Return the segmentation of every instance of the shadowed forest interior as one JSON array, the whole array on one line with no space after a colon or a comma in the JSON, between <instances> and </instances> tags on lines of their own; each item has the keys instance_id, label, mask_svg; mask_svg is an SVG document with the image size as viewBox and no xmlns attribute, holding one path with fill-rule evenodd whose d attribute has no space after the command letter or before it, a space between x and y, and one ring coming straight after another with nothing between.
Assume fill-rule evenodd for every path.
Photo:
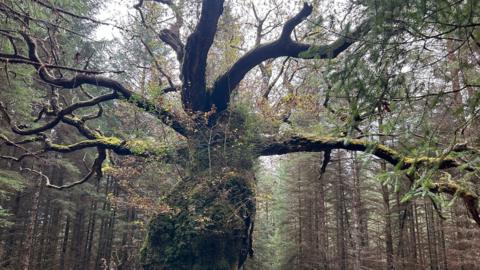
<instances>
[{"instance_id":1,"label":"shadowed forest interior","mask_svg":"<svg viewBox=\"0 0 480 270\"><path fill-rule=\"evenodd\" d=\"M224 270L301 269L341 270L382 269L480 270L480 0L330 0L292 1L280 0L0 0L0 270L67 269Z\"/></svg>"}]
</instances>

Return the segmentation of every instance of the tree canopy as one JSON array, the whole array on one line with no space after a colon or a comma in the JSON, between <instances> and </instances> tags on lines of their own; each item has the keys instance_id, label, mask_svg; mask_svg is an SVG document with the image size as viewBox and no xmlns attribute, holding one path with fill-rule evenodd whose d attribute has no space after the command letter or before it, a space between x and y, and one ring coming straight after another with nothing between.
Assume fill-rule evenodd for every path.
<instances>
[{"instance_id":1,"label":"tree canopy","mask_svg":"<svg viewBox=\"0 0 480 270\"><path fill-rule=\"evenodd\" d=\"M125 5L127 17L99 20L104 1L5 0L0 3L0 60L3 64L0 107L2 126L0 138L3 160L22 164L12 171L42 178L48 188L67 190L95 179L99 181L114 171L119 161L131 156L166 167L175 166L179 183L166 193L164 202L171 210L153 217L142 252L144 269L204 267L215 263L219 269L242 266L250 253L255 209L254 165L258 157L304 152L322 152L321 173L325 173L334 153L345 150L369 154L366 160L389 163L390 177L399 177L410 186L404 201L422 197L430 197L436 206L439 193L461 199L473 220L480 226L478 165L480 29L479 2L474 0L344 1L240 1L206 0L199 1L143 0ZM33 164L47 160L54 163L82 156L87 169L82 168L74 180L58 183L51 180L52 174ZM192 225L200 208L211 222L209 229L228 233L214 236ZM200 243L209 236L218 253L218 259L209 260ZM95 33L102 27L115 33L112 40L104 40ZM225 221L230 212L239 218ZM174 230L170 224L181 224ZM179 261L188 257L193 261Z\"/></svg>"}]
</instances>

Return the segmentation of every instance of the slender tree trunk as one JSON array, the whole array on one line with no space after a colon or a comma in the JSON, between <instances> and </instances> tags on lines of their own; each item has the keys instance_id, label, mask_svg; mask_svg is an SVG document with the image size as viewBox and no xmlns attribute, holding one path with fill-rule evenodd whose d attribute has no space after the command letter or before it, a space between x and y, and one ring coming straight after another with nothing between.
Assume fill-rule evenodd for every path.
<instances>
[{"instance_id":1,"label":"slender tree trunk","mask_svg":"<svg viewBox=\"0 0 480 270\"><path fill-rule=\"evenodd\" d=\"M338 161L339 159L337 170L337 180L335 184L336 191L335 192L335 206L336 224L337 232L336 237L337 241L336 245L337 253L337 268L341 270L346 270L347 268L346 248L345 243L345 221L344 198L344 187L342 181L343 179L341 157L342 159L342 154L338 153Z\"/></svg>"},{"instance_id":2,"label":"slender tree trunk","mask_svg":"<svg viewBox=\"0 0 480 270\"><path fill-rule=\"evenodd\" d=\"M443 219L438 219L439 225L438 223L439 229L439 236L440 246L442 261L442 269L444 270L448 270L447 255L446 245L445 232L444 222Z\"/></svg>"},{"instance_id":3,"label":"slender tree trunk","mask_svg":"<svg viewBox=\"0 0 480 270\"><path fill-rule=\"evenodd\" d=\"M352 232L354 248L353 255L353 269L361 269L361 248L362 244L361 227L361 221L360 223L361 215L361 207L360 188L359 184L360 180L359 171L356 154L354 152L352 155L352 169L353 173L352 180L352 218L353 228Z\"/></svg>"},{"instance_id":4,"label":"slender tree trunk","mask_svg":"<svg viewBox=\"0 0 480 270\"><path fill-rule=\"evenodd\" d=\"M382 184L381 188L382 192L384 211L385 226L384 230L385 234L385 245L386 259L387 257L386 264L386 269L391 270L395 269L393 260L394 256L393 246L392 225L391 217L390 202L390 197L389 190L388 186ZM386 170L386 162L381 162L382 171Z\"/></svg>"},{"instance_id":5,"label":"slender tree trunk","mask_svg":"<svg viewBox=\"0 0 480 270\"><path fill-rule=\"evenodd\" d=\"M106 260L106 266L111 267L112 260L112 256L114 233L117 215L117 208L114 206L111 211L108 223L107 224L107 229L106 250L105 258ZM119 188L117 183L113 181L112 186L113 184L113 192L114 196L118 196L119 192Z\"/></svg>"},{"instance_id":6,"label":"slender tree trunk","mask_svg":"<svg viewBox=\"0 0 480 270\"><path fill-rule=\"evenodd\" d=\"M316 191L316 207L317 211L316 212L317 216L316 223L316 229L318 252L319 252L320 268L322 270L329 270L327 258L328 250L327 252L328 246L328 233L326 225L326 218L325 195L325 183L323 175L319 173L318 181Z\"/></svg>"},{"instance_id":7,"label":"slender tree trunk","mask_svg":"<svg viewBox=\"0 0 480 270\"><path fill-rule=\"evenodd\" d=\"M417 242L417 239L415 231L414 212L414 208L415 206L413 204L408 207L408 221L409 235L410 241L409 239L410 246L409 244L410 260L410 269L416 269L418 266Z\"/></svg>"},{"instance_id":8,"label":"slender tree trunk","mask_svg":"<svg viewBox=\"0 0 480 270\"><path fill-rule=\"evenodd\" d=\"M103 215L101 219L100 225L99 234L97 245L98 246L97 251L95 263L95 270L99 270L107 267L106 260L106 244L107 228L108 218ZM110 209L110 204L107 197L111 191L111 187L113 182L112 177L107 175L105 178L105 189L102 208L102 212L104 213Z\"/></svg>"},{"instance_id":9,"label":"slender tree trunk","mask_svg":"<svg viewBox=\"0 0 480 270\"><path fill-rule=\"evenodd\" d=\"M302 197L302 188L300 169L298 169L297 174L297 184L298 182L297 189L298 211L297 210L298 220L298 228L297 232L298 234L297 243L298 251L297 260L296 264L299 268L303 261L303 235L302 233L303 223L302 208L303 210Z\"/></svg>"},{"instance_id":10,"label":"slender tree trunk","mask_svg":"<svg viewBox=\"0 0 480 270\"><path fill-rule=\"evenodd\" d=\"M314 227L315 217L313 209L314 204L313 197L313 193L312 195L313 190L309 188L306 192L307 197L305 201L307 221L306 226L306 230L308 242L305 246L305 254L307 255L306 266L308 270L314 267L315 261L314 254L316 253L315 248L314 233L315 235ZM310 188L311 184L309 181L308 185Z\"/></svg>"},{"instance_id":11,"label":"slender tree trunk","mask_svg":"<svg viewBox=\"0 0 480 270\"><path fill-rule=\"evenodd\" d=\"M37 244L35 248L37 254L36 263L37 267L45 268L43 267L44 263L47 258L45 258L45 251L46 247L45 245L47 234L47 230L50 225L50 221L51 212L50 214L51 209L50 198L47 198L44 208L42 210L42 216L40 219L41 227L39 231ZM48 196L48 194L45 195Z\"/></svg>"},{"instance_id":12,"label":"slender tree trunk","mask_svg":"<svg viewBox=\"0 0 480 270\"><path fill-rule=\"evenodd\" d=\"M65 224L63 236L62 247L60 257L60 268L58 269L69 269L69 260L67 252L68 252L68 248L67 250L69 240L70 232L70 218L71 217L67 216Z\"/></svg>"},{"instance_id":13,"label":"slender tree trunk","mask_svg":"<svg viewBox=\"0 0 480 270\"><path fill-rule=\"evenodd\" d=\"M419 249L420 264L420 266L423 270L426 266L426 250L423 237L423 226L421 226L420 221L421 216L418 210L419 208L416 202L413 202L414 209L415 215L415 223L417 235Z\"/></svg>"},{"instance_id":14,"label":"slender tree trunk","mask_svg":"<svg viewBox=\"0 0 480 270\"><path fill-rule=\"evenodd\" d=\"M435 234L435 228L433 220L433 216L432 207L430 204L425 203L425 210L427 234L428 244L428 248L430 260L430 269L433 270L438 270L438 263L436 247Z\"/></svg>"},{"instance_id":15,"label":"slender tree trunk","mask_svg":"<svg viewBox=\"0 0 480 270\"><path fill-rule=\"evenodd\" d=\"M381 186L381 190L383 202L384 213L385 229L384 227L385 239L386 265L386 270L395 270L394 263L393 237L392 230L391 208L390 206L390 196L389 187L383 183ZM382 160L380 162L380 173L387 173L387 165L386 161ZM380 116L378 123L381 128L383 125L383 120ZM385 142L384 137L380 137L380 141L383 145Z\"/></svg>"},{"instance_id":16,"label":"slender tree trunk","mask_svg":"<svg viewBox=\"0 0 480 270\"><path fill-rule=\"evenodd\" d=\"M70 258L72 261L74 270L79 270L83 269L84 262L83 261L84 256L83 255L84 238L85 230L85 208L80 203L77 209L75 216L73 220L73 225L72 238L70 244L70 252L72 256ZM82 202L83 200L81 199L78 201Z\"/></svg>"},{"instance_id":17,"label":"slender tree trunk","mask_svg":"<svg viewBox=\"0 0 480 270\"><path fill-rule=\"evenodd\" d=\"M3 262L1 266L7 269L13 264L16 257L15 252L17 250L16 239L17 239L16 235L18 230L20 215L20 205L21 193L17 192L12 200L12 216L15 218L14 223L11 227L6 230L7 234L7 237L5 241L4 248L4 255L2 260Z\"/></svg>"},{"instance_id":18,"label":"slender tree trunk","mask_svg":"<svg viewBox=\"0 0 480 270\"><path fill-rule=\"evenodd\" d=\"M97 207L98 201L95 199L93 199L90 209L90 215L87 228L87 234L85 243L84 258L84 263L86 267L90 268L90 263L92 255L92 250L94 239L95 228L97 217ZM100 180L102 179L97 178L96 185L96 191L98 194L100 187Z\"/></svg>"},{"instance_id":19,"label":"slender tree trunk","mask_svg":"<svg viewBox=\"0 0 480 270\"><path fill-rule=\"evenodd\" d=\"M38 222L38 213L40 205L40 198L45 182L44 178L41 178L38 185L35 189L32 199L32 204L30 216L30 221L28 225L25 233L26 237L25 240L25 255L21 261L21 266L22 270L27 270L34 269L34 266L32 266L34 259L35 236L36 234Z\"/></svg>"}]
</instances>

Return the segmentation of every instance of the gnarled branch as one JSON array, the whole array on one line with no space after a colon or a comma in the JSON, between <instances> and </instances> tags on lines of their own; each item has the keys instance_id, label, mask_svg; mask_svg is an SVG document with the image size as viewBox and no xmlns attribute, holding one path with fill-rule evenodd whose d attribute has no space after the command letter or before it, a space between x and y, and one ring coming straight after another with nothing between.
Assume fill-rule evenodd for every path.
<instances>
[{"instance_id":1,"label":"gnarled branch","mask_svg":"<svg viewBox=\"0 0 480 270\"><path fill-rule=\"evenodd\" d=\"M446 169L463 167L467 172L476 170L459 162L450 156L428 157L413 157L405 156L385 145L378 143L374 143L362 140L354 139L327 137L304 137L298 136L293 138L283 139L266 140L262 143L258 144L258 156L278 155L299 152L325 152L326 156L331 151L337 149L341 149L353 151L359 151L369 153L401 169L407 169L413 167L432 167L438 169ZM462 188L453 181L435 183L429 187L430 191L437 193L444 193L459 196L464 202L473 219L480 227L480 212L478 208L478 197L477 195ZM469 149L463 146L463 149L467 150ZM322 164L322 169L326 164Z\"/></svg>"},{"instance_id":2,"label":"gnarled branch","mask_svg":"<svg viewBox=\"0 0 480 270\"><path fill-rule=\"evenodd\" d=\"M28 47L28 59L33 62L31 64L37 71L41 79L48 84L66 89L74 89L86 84L111 89L115 91L115 98L111 94L107 99L118 98L122 98L142 109L154 115L161 120L165 124L169 126L179 133L185 136L189 134L190 130L171 113L165 109L159 107L153 102L129 90L122 84L116 80L101 76L84 74L78 74L70 78L57 78L50 73L47 68L40 59L37 53L35 40L26 33L21 33Z\"/></svg>"},{"instance_id":3,"label":"gnarled branch","mask_svg":"<svg viewBox=\"0 0 480 270\"><path fill-rule=\"evenodd\" d=\"M42 172L34 169L28 168L22 168L19 170L27 171L38 175L45 179L47 187L59 190L68 189L86 182L95 174L97 178L101 178L103 174L102 171L102 164L106 159L107 155L105 149L99 147L97 148L98 154L92 165L90 170L83 178L78 181L71 183L59 186L51 183L50 178Z\"/></svg>"},{"instance_id":4,"label":"gnarled branch","mask_svg":"<svg viewBox=\"0 0 480 270\"><path fill-rule=\"evenodd\" d=\"M210 102L216 107L218 111L222 111L227 108L230 98L231 92L234 90L249 71L264 61L269 59L287 56L291 57L309 59L317 58L322 59L334 58L351 46L355 42L370 29L370 25L369 20L366 20L350 33L346 34L330 44L320 46L300 43L292 40L291 35L294 29L312 13L313 8L310 4L305 3L301 11L295 16L286 22L278 39L270 43L258 46L247 53L239 59L232 66L228 71L217 79L211 91Z\"/></svg>"},{"instance_id":5,"label":"gnarled branch","mask_svg":"<svg viewBox=\"0 0 480 270\"><path fill-rule=\"evenodd\" d=\"M273 140L261 143L258 152L260 156L277 155L299 152L317 152L330 151L336 149L342 149L346 150L366 152L386 161L395 166L399 166L399 169L406 169L412 166L435 166L439 169L455 168L461 166L456 160L450 157L412 157L404 156L395 150L382 144L369 142L364 140L343 138L327 137L308 137L297 136L290 138ZM472 168L466 168L468 171Z\"/></svg>"},{"instance_id":6,"label":"gnarled branch","mask_svg":"<svg viewBox=\"0 0 480 270\"><path fill-rule=\"evenodd\" d=\"M161 3L169 6L172 11L175 15L176 22L166 29L162 29L158 35L159 38L168 45L174 50L177 56L177 60L182 64L184 52L184 45L180 37L180 29L183 24L183 20L182 15L178 6L174 4L174 2L170 0L152 0L155 2ZM140 0L134 7L140 14L142 22L145 27L150 29L156 32L151 26L147 25L144 15L141 9L145 0Z\"/></svg>"}]
</instances>

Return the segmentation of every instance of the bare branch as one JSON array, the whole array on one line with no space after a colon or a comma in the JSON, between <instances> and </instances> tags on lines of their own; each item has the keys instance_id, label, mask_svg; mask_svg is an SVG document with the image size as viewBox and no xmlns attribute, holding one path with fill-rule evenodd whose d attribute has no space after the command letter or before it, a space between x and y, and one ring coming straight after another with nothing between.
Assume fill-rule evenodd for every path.
<instances>
[{"instance_id":1,"label":"bare branch","mask_svg":"<svg viewBox=\"0 0 480 270\"><path fill-rule=\"evenodd\" d=\"M85 105L89 106L99 104L97 103L112 99L122 98L142 109L154 115L161 120L165 124L169 126L182 135L187 135L190 131L180 122L176 118L173 114L166 110L157 106L151 101L139 95L132 92L119 82L115 80L106 77L95 75L79 74L70 78L57 78L48 71L47 67L40 59L37 53L35 40L26 33L21 33L28 47L28 57L31 62L30 64L36 69L40 78L48 84L66 89L72 89L77 88L85 84L91 85L99 87L103 87L114 90L114 93L104 96L98 98L102 100L88 101L89 105L85 104L85 103L79 106L81 107ZM60 119L56 119L56 123L52 123L46 127L42 127L47 129L52 127L60 121ZM70 111L72 109L74 110L80 108L79 107L67 109ZM71 112L65 112L66 115Z\"/></svg>"},{"instance_id":2,"label":"bare branch","mask_svg":"<svg viewBox=\"0 0 480 270\"><path fill-rule=\"evenodd\" d=\"M44 139L44 137L40 136L25 139L19 142L15 142L9 139L9 138L2 134L0 134L0 140L4 141L5 146L6 145L15 147L25 152L25 153L19 156L20 157L6 156L2 155L0 158L3 159L11 160L17 162L19 162L28 157L33 157L38 158L38 154L39 155L45 152L44 150L33 152L22 146L22 144L25 144L39 141Z\"/></svg>"},{"instance_id":3,"label":"bare branch","mask_svg":"<svg viewBox=\"0 0 480 270\"><path fill-rule=\"evenodd\" d=\"M180 38L180 30L183 25L183 20L182 15L178 6L174 4L174 2L170 0L153 0L154 2L158 2L169 6L172 11L175 15L176 22L167 29L163 29L158 33L150 26L146 23L145 16L141 8L144 4L144 0L140 0L134 7L139 13L141 17L142 24L148 29L153 30L163 42L170 46L175 52L177 56L177 60L182 64L184 53L184 45Z\"/></svg>"},{"instance_id":4,"label":"bare branch","mask_svg":"<svg viewBox=\"0 0 480 270\"><path fill-rule=\"evenodd\" d=\"M218 111L222 111L226 109L228 105L231 93L250 70L261 63L266 60L285 56L308 59L316 58L321 59L334 58L349 47L370 29L369 19L365 21L352 32L341 37L329 44L320 46L300 43L296 42L291 39L291 34L295 28L309 16L313 9L311 5L305 3L301 11L295 16L286 22L278 39L273 42L258 46L247 53L243 56L224 74L217 79L211 91L210 102L215 105Z\"/></svg>"},{"instance_id":5,"label":"bare branch","mask_svg":"<svg viewBox=\"0 0 480 270\"><path fill-rule=\"evenodd\" d=\"M262 99L263 97L267 101L270 94L270 93L273 88L282 76L283 75L288 62L289 58L286 58L282 63L281 68L278 73L273 79L267 86L265 91L262 95ZM289 68L289 65L288 66Z\"/></svg>"},{"instance_id":6,"label":"bare branch","mask_svg":"<svg viewBox=\"0 0 480 270\"><path fill-rule=\"evenodd\" d=\"M104 70L106 71L91 70L81 69L64 66L51 64L43 64L43 67L47 68L63 70L81 73L88 74L102 74L109 73L120 74L125 72L126 71L118 70ZM14 55L0 53L0 62L15 64L16 64L38 65L42 63L32 61L24 56L20 55L18 55L12 54Z\"/></svg>"},{"instance_id":7,"label":"bare branch","mask_svg":"<svg viewBox=\"0 0 480 270\"><path fill-rule=\"evenodd\" d=\"M100 21L86 16L76 14L70 11L68 11L53 5L40 0L33 0L31 1L35 2L41 6L47 8L56 13L62 13L74 18L82 20L90 21L91 22L100 25L110 26L128 32L128 30L120 26L113 24L105 22Z\"/></svg>"},{"instance_id":8,"label":"bare branch","mask_svg":"<svg viewBox=\"0 0 480 270\"><path fill-rule=\"evenodd\" d=\"M176 33L170 29L162 29L159 34L159 38L168 45L174 50L177 56L177 60L181 63L183 59L184 55L184 45L180 39L179 33Z\"/></svg>"},{"instance_id":9,"label":"bare branch","mask_svg":"<svg viewBox=\"0 0 480 270\"><path fill-rule=\"evenodd\" d=\"M172 80L169 75L165 73L161 67L160 63L159 63L150 47L142 38L141 41L141 42L144 46L149 54L152 58L154 62L156 68L158 72L164 76L169 84L171 88L176 88Z\"/></svg>"},{"instance_id":10,"label":"bare branch","mask_svg":"<svg viewBox=\"0 0 480 270\"><path fill-rule=\"evenodd\" d=\"M55 114L55 118L51 121L40 127L28 130L24 129L20 129L17 125L12 125L12 131L20 135L30 135L37 134L41 132L45 131L54 127L68 115L72 113L77 109L87 107L94 106L106 101L115 99L119 97L116 91L111 93L107 94L96 97L86 101L77 102Z\"/></svg>"},{"instance_id":11,"label":"bare branch","mask_svg":"<svg viewBox=\"0 0 480 270\"><path fill-rule=\"evenodd\" d=\"M26 168L20 168L21 171L27 171L38 175L45 179L47 187L59 190L68 189L86 182L94 175L96 175L98 179L102 177L102 165L106 158L106 150L102 148L97 148L98 154L92 165L90 170L81 180L68 184L59 186L52 184L49 177L42 172L34 169Z\"/></svg>"}]
</instances>

